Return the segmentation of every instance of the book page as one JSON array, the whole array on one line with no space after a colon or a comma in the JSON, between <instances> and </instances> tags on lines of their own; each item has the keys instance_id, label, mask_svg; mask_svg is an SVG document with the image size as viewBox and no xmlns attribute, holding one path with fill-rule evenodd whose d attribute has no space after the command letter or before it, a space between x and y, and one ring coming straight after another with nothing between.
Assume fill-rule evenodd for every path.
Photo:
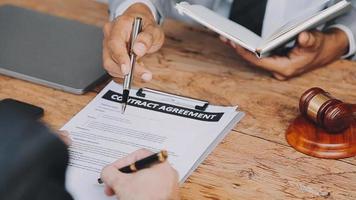
<instances>
[{"instance_id":1,"label":"book page","mask_svg":"<svg viewBox=\"0 0 356 200\"><path fill-rule=\"evenodd\" d=\"M259 48L258 46L258 51L262 56L266 54L275 48L283 44L291 39L295 37L301 32L318 26L319 25L323 24L330 20L347 12L352 8L351 3L345 0L343 0L319 12L301 23L296 26L292 29L286 31L282 34L275 38L264 43Z\"/></svg>"},{"instance_id":2,"label":"book page","mask_svg":"<svg viewBox=\"0 0 356 200\"><path fill-rule=\"evenodd\" d=\"M159 95L156 99L136 97L136 91L132 90L125 115L121 113L121 98L122 86L111 82L81 111L66 124L62 129L68 131L72 140L72 144L69 149L70 153L70 160L66 178L66 187L75 199L79 200L102 199L110 199L104 195L104 187L98 184L97 180L103 167L117 160L138 149L145 148L155 152L165 149L169 152L168 160L179 173L180 181L183 181L212 149L216 143L220 141L243 116L243 112L237 112L235 107L208 106L207 110L203 111L192 109L187 106L178 106L174 104L169 104L167 100L160 101Z\"/></svg>"},{"instance_id":3,"label":"book page","mask_svg":"<svg viewBox=\"0 0 356 200\"><path fill-rule=\"evenodd\" d=\"M331 0L316 0L318 1L313 1L313 3L311 3L310 7L304 10L301 10L301 11L298 16L288 22L282 26L271 35L267 37L264 41L265 42L271 41L272 40L278 37L283 34L299 25L307 20L313 16L317 15L319 12L326 8L330 1Z\"/></svg>"},{"instance_id":4,"label":"book page","mask_svg":"<svg viewBox=\"0 0 356 200\"><path fill-rule=\"evenodd\" d=\"M209 9L203 6L199 5L191 5L186 2L182 2L178 4L177 3L176 7L180 13L187 15L199 23L214 31L223 36L231 40L254 53L256 49L261 43L263 39L253 32L242 26L226 18L221 16Z\"/></svg>"}]
</instances>

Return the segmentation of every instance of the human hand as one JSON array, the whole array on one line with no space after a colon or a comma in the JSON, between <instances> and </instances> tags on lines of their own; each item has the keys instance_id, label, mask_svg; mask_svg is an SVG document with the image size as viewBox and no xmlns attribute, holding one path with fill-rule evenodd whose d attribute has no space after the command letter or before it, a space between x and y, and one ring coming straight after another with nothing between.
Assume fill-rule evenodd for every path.
<instances>
[{"instance_id":1,"label":"human hand","mask_svg":"<svg viewBox=\"0 0 356 200\"><path fill-rule=\"evenodd\" d=\"M128 74L130 70L130 61L129 54L127 49L131 34L133 21L134 21L135 17L141 17L143 20L142 31L138 36L132 48L138 59L146 54L157 52L162 47L164 40L164 31L157 24L149 8L145 5L141 3L136 3L131 6L121 15L111 22L106 23L104 27L103 56L103 63L104 67L109 74L114 77L121 77ZM144 67L142 63L136 63L135 68L135 73L140 76L143 81L150 81L152 78L152 73Z\"/></svg>"},{"instance_id":2,"label":"human hand","mask_svg":"<svg viewBox=\"0 0 356 200\"><path fill-rule=\"evenodd\" d=\"M63 142L68 146L70 146L72 142L72 141L68 132L66 131L57 131L56 133Z\"/></svg>"},{"instance_id":3,"label":"human hand","mask_svg":"<svg viewBox=\"0 0 356 200\"><path fill-rule=\"evenodd\" d=\"M112 164L105 167L100 175L105 185L105 193L109 196L116 195L117 199L124 200L134 200L138 199L143 200L180 200L179 195L178 174L170 165L167 161L153 166L147 169L140 170L134 173L128 174L118 171L119 168L129 165L136 161L153 154L153 153L147 150L141 149L131 154L124 158L117 161Z\"/></svg>"},{"instance_id":4,"label":"human hand","mask_svg":"<svg viewBox=\"0 0 356 200\"><path fill-rule=\"evenodd\" d=\"M284 56L273 55L262 59L257 58L254 54L240 46L228 41L224 38L221 38L222 41L231 45L242 58L254 65L272 72L274 77L280 80L285 80L299 75L309 71L326 65L338 59L347 52L349 43L347 36L341 29L333 28L325 32L316 31L306 31L299 34L298 37L296 46L292 49Z\"/></svg>"}]
</instances>

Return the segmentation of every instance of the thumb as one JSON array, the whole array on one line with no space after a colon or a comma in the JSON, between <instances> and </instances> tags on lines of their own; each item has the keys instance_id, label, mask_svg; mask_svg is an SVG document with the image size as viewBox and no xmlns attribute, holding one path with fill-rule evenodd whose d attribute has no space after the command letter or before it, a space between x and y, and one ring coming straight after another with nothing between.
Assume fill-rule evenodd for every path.
<instances>
[{"instance_id":1,"label":"thumb","mask_svg":"<svg viewBox=\"0 0 356 200\"><path fill-rule=\"evenodd\" d=\"M115 193L119 192L116 190L119 188L121 188L121 186L128 182L129 177L128 175L121 172L113 165L108 165L102 170L101 177L102 181L106 184L105 185L113 189L115 192Z\"/></svg>"},{"instance_id":2,"label":"thumb","mask_svg":"<svg viewBox=\"0 0 356 200\"><path fill-rule=\"evenodd\" d=\"M283 81L287 80L287 77L281 75L277 73L273 73L273 75L276 79L280 81Z\"/></svg>"},{"instance_id":3,"label":"thumb","mask_svg":"<svg viewBox=\"0 0 356 200\"><path fill-rule=\"evenodd\" d=\"M313 48L317 47L320 43L320 36L316 33L318 32L309 32L305 31L301 33L300 33L298 37L298 43L300 47L305 48Z\"/></svg>"}]
</instances>

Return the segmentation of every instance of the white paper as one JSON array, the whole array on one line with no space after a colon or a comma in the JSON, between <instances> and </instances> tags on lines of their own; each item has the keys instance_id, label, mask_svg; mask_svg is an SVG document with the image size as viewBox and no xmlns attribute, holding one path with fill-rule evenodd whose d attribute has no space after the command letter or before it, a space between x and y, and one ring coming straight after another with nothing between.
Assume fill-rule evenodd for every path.
<instances>
[{"instance_id":1,"label":"white paper","mask_svg":"<svg viewBox=\"0 0 356 200\"><path fill-rule=\"evenodd\" d=\"M255 52L256 48L263 42L262 38L253 32L242 26L226 18L221 16L209 9L201 5L190 4L186 2L182 2L177 4L176 3L176 8L181 14L185 14L201 24L232 41L251 51L251 52Z\"/></svg>"},{"instance_id":2,"label":"white paper","mask_svg":"<svg viewBox=\"0 0 356 200\"><path fill-rule=\"evenodd\" d=\"M190 4L187 2L181 2L176 4L176 8L179 13L187 15L197 22L201 24L252 52L256 54L256 56L260 58L268 56L271 51L292 39L300 32L313 28L330 20L350 10L352 6L350 2L343 0L324 9L330 0L321 0L316 3L314 1L309 8L304 10L295 18L289 21L283 26L270 36L265 38L262 38L246 28L228 19L219 15L206 7L200 5Z\"/></svg>"},{"instance_id":3,"label":"white paper","mask_svg":"<svg viewBox=\"0 0 356 200\"><path fill-rule=\"evenodd\" d=\"M81 111L66 124L62 129L68 131L73 142L70 148L70 161L66 177L66 187L75 199L81 200L100 199L111 199L104 195L103 186L96 183L102 169L106 165L138 149L145 148L157 152L164 149L169 151L169 161L178 172L181 182L194 170L201 161L243 116L242 112L236 111L236 107L229 107L209 106L205 112L200 114L181 106L182 110L175 106L181 102L169 105L167 98L157 95L154 99L152 95L146 98L136 97L136 91L131 90L129 103L143 106L143 108L129 105L126 110L125 114L121 114L121 104L115 101L120 96L115 93L121 93L122 87L112 81ZM220 112L222 117L217 121L203 121L200 119L209 120L218 120Z\"/></svg>"}]
</instances>

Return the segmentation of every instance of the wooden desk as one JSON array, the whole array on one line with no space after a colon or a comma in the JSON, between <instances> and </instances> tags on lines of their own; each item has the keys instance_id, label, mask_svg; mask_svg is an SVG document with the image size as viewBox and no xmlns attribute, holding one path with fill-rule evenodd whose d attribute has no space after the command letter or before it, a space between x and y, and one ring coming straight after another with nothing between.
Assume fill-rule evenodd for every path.
<instances>
[{"instance_id":1,"label":"wooden desk","mask_svg":"<svg viewBox=\"0 0 356 200\"><path fill-rule=\"evenodd\" d=\"M166 42L162 50L153 55L146 56L143 61L154 73L154 80L145 86L199 98L206 99L215 104L228 105L239 105L248 114L193 174L183 186L181 192L183 199L342 199L356 199L356 158L340 160L323 160L306 156L289 147L284 138L284 132L289 123L298 113L298 100L303 91L313 86L319 86L340 98L352 102L356 102L356 63L348 61L341 61L334 63L327 67L286 82L281 82L274 79L267 73L249 66L238 58L231 49L220 43L215 34L199 28L195 28L173 21L167 21L164 27L166 34ZM0 76L0 99L9 97L42 106L46 110L44 119L53 129L58 129L91 100L97 93L98 89L81 96L74 95L11 78ZM107 5L87 0L0 0L0 4L9 3L100 26L107 20ZM142 87L143 83L135 82L135 87Z\"/></svg>"}]
</instances>

